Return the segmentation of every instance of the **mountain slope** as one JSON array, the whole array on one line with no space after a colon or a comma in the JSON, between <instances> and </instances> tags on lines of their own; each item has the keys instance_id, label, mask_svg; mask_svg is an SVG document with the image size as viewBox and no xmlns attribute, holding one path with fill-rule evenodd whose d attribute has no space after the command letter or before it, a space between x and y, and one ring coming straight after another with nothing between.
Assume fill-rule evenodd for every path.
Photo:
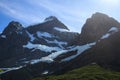
<instances>
[{"instance_id":1,"label":"mountain slope","mask_svg":"<svg viewBox=\"0 0 120 80\"><path fill-rule=\"evenodd\" d=\"M88 64L95 63L107 69L120 71L120 59L119 55L120 51L119 47L120 43L120 23L114 19L104 14L100 13L97 13L92 15L92 17L88 19L82 29L82 33L79 35L78 33L70 32L69 29L54 17L53 16L49 18L45 19L45 22L22 29L23 30L25 35L23 36L27 36L24 43L21 44L24 53L19 54L20 55L22 54L22 57L18 56L13 57L9 59L8 58L9 63L13 61L16 57L18 60L14 60L18 63L17 66L22 65L22 67L14 68L6 70L4 74L1 74L3 79L7 80L6 75L10 78L15 78L12 80L14 80L20 77L20 80L29 80L33 78L38 77L49 75L55 75L62 74L73 69L88 65ZM4 36L6 35L1 35L1 39L0 40L3 41L1 44L6 44L6 40L9 40ZM15 49L16 52L15 46L13 49L10 49L11 51ZM8 62L4 61L8 66ZM15 32L17 36L19 34ZM12 39L17 39L16 37ZM23 59L21 60L19 61L19 59ZM20 76L24 76L23 78ZM4 56L7 58L9 57Z\"/></svg>"},{"instance_id":2,"label":"mountain slope","mask_svg":"<svg viewBox=\"0 0 120 80\"><path fill-rule=\"evenodd\" d=\"M79 34L74 32L70 32L68 28L61 22L55 17L53 16L49 16L51 17L46 18L44 22L39 24L33 25L27 27L23 27L19 22L15 22L15 21L10 22L3 32L3 33L0 34L0 64L1 62L0 67L9 67L22 66L31 63L31 61L35 60L36 59L40 59L40 58L48 55L52 53L57 51L64 50L67 46L73 39L79 35Z\"/></svg>"}]
</instances>

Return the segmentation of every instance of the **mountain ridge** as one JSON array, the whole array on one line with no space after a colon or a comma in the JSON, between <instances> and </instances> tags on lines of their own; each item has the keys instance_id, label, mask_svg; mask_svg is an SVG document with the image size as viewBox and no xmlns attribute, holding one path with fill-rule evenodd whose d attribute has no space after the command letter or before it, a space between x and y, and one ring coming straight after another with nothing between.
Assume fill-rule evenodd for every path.
<instances>
[{"instance_id":1,"label":"mountain ridge","mask_svg":"<svg viewBox=\"0 0 120 80\"><path fill-rule=\"evenodd\" d=\"M73 69L88 65L88 64L95 63L107 69L116 70L120 70L119 66L120 64L119 55L120 49L119 51L120 38L119 33L120 35L120 23L114 19L102 13L96 13L91 16L92 17L87 19L85 24L83 26L81 34L70 32L68 28L55 17L53 16L49 17L45 19L45 22L35 25L30 26L24 29L23 30L22 34L17 34L19 33L15 32L11 35L5 37L1 35L0 40L2 46L0 46L0 55L2 55L2 53L6 53L3 55L5 56L0 58L4 62L1 62L0 66L13 65L11 66L24 66L21 68L22 67L15 69L10 69L13 71L9 71L2 75L12 75L16 74L18 78L20 77L19 72L21 72L21 70L26 73L27 72L26 76L29 74L31 75L32 74L31 78L36 77L43 76L42 72L46 75L59 74L61 74ZM10 54L14 55L12 56L6 56L8 52L6 52L6 49L8 49ZM4 58L10 58L6 61L4 61ZM23 80L27 80L27 77L25 77L24 76ZM15 63L19 63L15 65L14 65ZM18 51L20 51L19 55ZM10 63L11 62L13 62L13 64ZM9 62L9 64L8 65L8 60ZM5 46L8 45L7 47Z\"/></svg>"},{"instance_id":2,"label":"mountain ridge","mask_svg":"<svg viewBox=\"0 0 120 80\"><path fill-rule=\"evenodd\" d=\"M70 32L68 28L63 23L59 21L56 17L51 16L47 18L46 17L45 22L39 24L26 27L24 27L18 22L13 21L8 24L8 25L0 36L0 45L1 43L0 50L0 55L4 55L0 57L1 61L1 63L5 63L4 64L0 64L1 66L6 65L4 66L10 65L10 66L14 64L14 66L27 64L31 60L40 58L44 56L46 56L52 52L55 52L64 49L68 45L69 41L70 41L79 35L80 34L76 33Z\"/></svg>"},{"instance_id":3,"label":"mountain ridge","mask_svg":"<svg viewBox=\"0 0 120 80\"><path fill-rule=\"evenodd\" d=\"M87 19L85 24L83 25L81 33L78 40L79 42L76 43L83 44L90 43L96 41L100 39L102 35L106 34L104 33L108 33L107 32L110 28L115 27L120 28L120 23L113 18L108 16L108 15L101 13L97 12L91 16L92 17Z\"/></svg>"}]
</instances>

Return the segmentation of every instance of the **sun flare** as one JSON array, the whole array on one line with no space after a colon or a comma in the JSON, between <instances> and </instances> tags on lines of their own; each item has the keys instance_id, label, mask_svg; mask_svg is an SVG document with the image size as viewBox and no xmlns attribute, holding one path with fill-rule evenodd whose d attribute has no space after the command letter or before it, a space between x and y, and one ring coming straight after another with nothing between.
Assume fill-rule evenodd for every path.
<instances>
[{"instance_id":1,"label":"sun flare","mask_svg":"<svg viewBox=\"0 0 120 80\"><path fill-rule=\"evenodd\" d=\"M118 0L101 0L101 3L107 6L113 7L118 6L120 1Z\"/></svg>"}]
</instances>

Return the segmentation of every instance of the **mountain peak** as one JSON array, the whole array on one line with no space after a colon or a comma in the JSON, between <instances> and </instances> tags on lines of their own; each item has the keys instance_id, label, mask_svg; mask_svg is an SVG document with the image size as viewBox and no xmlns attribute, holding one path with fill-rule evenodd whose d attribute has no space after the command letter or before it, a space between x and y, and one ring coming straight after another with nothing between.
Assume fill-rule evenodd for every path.
<instances>
[{"instance_id":1,"label":"mountain peak","mask_svg":"<svg viewBox=\"0 0 120 80\"><path fill-rule=\"evenodd\" d=\"M53 31L55 27L63 29L69 30L66 25L65 25L59 20L54 16L50 16L46 18L43 23L38 24L30 26L28 26L27 30L31 33L35 33L37 31L42 31L49 32L53 32Z\"/></svg>"},{"instance_id":2,"label":"mountain peak","mask_svg":"<svg viewBox=\"0 0 120 80\"><path fill-rule=\"evenodd\" d=\"M18 22L14 21L11 21L8 25L4 30L2 34L4 34L5 35L10 33L14 31L18 31L23 29L22 25Z\"/></svg>"},{"instance_id":3,"label":"mountain peak","mask_svg":"<svg viewBox=\"0 0 120 80\"><path fill-rule=\"evenodd\" d=\"M45 21L49 21L58 20L55 16L50 16L46 18Z\"/></svg>"},{"instance_id":4,"label":"mountain peak","mask_svg":"<svg viewBox=\"0 0 120 80\"><path fill-rule=\"evenodd\" d=\"M104 17L109 17L109 16L103 13L97 12L93 14L92 17L93 18Z\"/></svg>"},{"instance_id":5,"label":"mountain peak","mask_svg":"<svg viewBox=\"0 0 120 80\"><path fill-rule=\"evenodd\" d=\"M13 25L17 27L21 27L22 26L19 22L15 21L12 21L8 24Z\"/></svg>"},{"instance_id":6,"label":"mountain peak","mask_svg":"<svg viewBox=\"0 0 120 80\"><path fill-rule=\"evenodd\" d=\"M108 16L108 15L101 13L98 12L94 14L90 17L92 18L88 18L82 29L81 35L82 41L80 42L85 43L87 43L97 41L99 38L100 40L100 37L108 32L108 30L115 26L116 28L120 28L120 23L113 18Z\"/></svg>"}]
</instances>

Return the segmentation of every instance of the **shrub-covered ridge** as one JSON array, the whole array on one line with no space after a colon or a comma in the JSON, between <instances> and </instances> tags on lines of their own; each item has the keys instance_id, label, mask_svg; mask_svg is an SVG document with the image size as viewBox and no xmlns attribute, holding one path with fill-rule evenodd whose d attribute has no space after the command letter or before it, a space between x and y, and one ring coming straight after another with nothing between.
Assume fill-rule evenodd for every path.
<instances>
[{"instance_id":1,"label":"shrub-covered ridge","mask_svg":"<svg viewBox=\"0 0 120 80\"><path fill-rule=\"evenodd\" d=\"M40 78L36 78L32 80L120 80L120 72L118 72L107 70L97 65L90 65L88 66L82 67L68 72L62 75L54 76L49 76Z\"/></svg>"}]
</instances>

